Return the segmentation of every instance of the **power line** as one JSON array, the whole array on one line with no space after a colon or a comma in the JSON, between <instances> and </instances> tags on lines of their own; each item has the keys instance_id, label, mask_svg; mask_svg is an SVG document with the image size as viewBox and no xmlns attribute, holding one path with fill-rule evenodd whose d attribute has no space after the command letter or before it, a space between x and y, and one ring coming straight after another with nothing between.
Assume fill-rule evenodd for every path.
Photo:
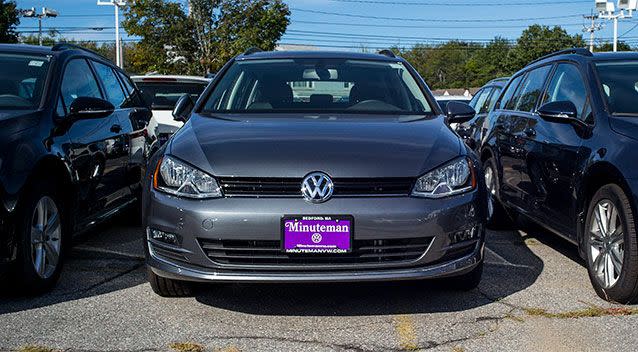
<instances>
[{"instance_id":1,"label":"power line","mask_svg":"<svg viewBox=\"0 0 638 352\"><path fill-rule=\"evenodd\" d=\"M464 3L442 2L431 1L423 2L390 1L372 0L329 0L335 2L367 4L384 5L396 5L419 6L452 6L475 7L513 6L533 6L552 5L581 4L588 3L591 1L584 1L580 0L572 1L552 1L524 2L520 3L506 2L482 3Z\"/></svg>"},{"instance_id":2,"label":"power line","mask_svg":"<svg viewBox=\"0 0 638 352\"><path fill-rule=\"evenodd\" d=\"M487 28L494 29L505 29L509 28L516 29L529 27L529 24L519 25L490 25L489 27L483 26L475 26L455 25L452 27L443 27L440 25L427 26L419 25L397 25L356 23L336 22L313 21L293 20L292 24L300 23L305 24L330 25L339 26L365 27L386 28L399 28L422 29L434 28L441 29L483 29ZM580 26L583 24L579 22L580 23L570 23L556 24L564 27L569 26Z\"/></svg>"},{"instance_id":3,"label":"power line","mask_svg":"<svg viewBox=\"0 0 638 352\"><path fill-rule=\"evenodd\" d=\"M509 22L532 21L555 19L559 19L581 17L581 15L569 15L542 17L528 18L514 18L506 19L508 18L488 19L441 19L437 18L429 19L412 18L398 17L393 17L375 16L345 13L330 12L326 11L314 10L295 8L290 7L292 11L303 12L326 15L346 17L371 19L404 21L419 22L448 22L452 23L467 22Z\"/></svg>"}]
</instances>

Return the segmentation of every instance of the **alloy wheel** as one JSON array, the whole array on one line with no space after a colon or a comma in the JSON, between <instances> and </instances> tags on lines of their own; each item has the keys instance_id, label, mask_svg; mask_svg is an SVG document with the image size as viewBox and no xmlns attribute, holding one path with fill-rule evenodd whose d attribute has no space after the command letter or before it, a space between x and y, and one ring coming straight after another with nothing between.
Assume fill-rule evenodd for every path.
<instances>
[{"instance_id":1,"label":"alloy wheel","mask_svg":"<svg viewBox=\"0 0 638 352\"><path fill-rule=\"evenodd\" d=\"M61 227L60 214L54 200L47 196L43 196L37 203L33 212L31 224L31 253L32 263L37 274L43 279L48 279L53 275L58 265L60 259L61 239Z\"/></svg>"},{"instance_id":2,"label":"alloy wheel","mask_svg":"<svg viewBox=\"0 0 638 352\"><path fill-rule=\"evenodd\" d=\"M494 212L494 205L496 193L496 189L494 177L494 172L491 166L487 166L484 171L484 175L486 186L488 193L488 215L490 219Z\"/></svg>"},{"instance_id":3,"label":"alloy wheel","mask_svg":"<svg viewBox=\"0 0 638 352\"><path fill-rule=\"evenodd\" d=\"M590 227L590 243L591 265L597 279L603 288L609 288L615 285L621 274L623 265L624 251L624 233L621 218L617 208L609 199L603 199L594 206Z\"/></svg>"}]
</instances>

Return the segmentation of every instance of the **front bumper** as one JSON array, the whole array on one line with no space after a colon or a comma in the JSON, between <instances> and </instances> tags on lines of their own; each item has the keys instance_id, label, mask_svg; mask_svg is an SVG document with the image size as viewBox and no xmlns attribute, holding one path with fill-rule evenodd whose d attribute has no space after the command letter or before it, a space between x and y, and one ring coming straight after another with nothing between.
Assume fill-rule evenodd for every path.
<instances>
[{"instance_id":1,"label":"front bumper","mask_svg":"<svg viewBox=\"0 0 638 352\"><path fill-rule=\"evenodd\" d=\"M484 229L486 204L483 189L443 199L427 199L408 197L370 197L336 198L321 204L311 204L297 198L225 198L200 201L182 199L154 191L146 193L143 207L145 227L176 234L181 238L180 246L168 247L147 239L145 247L148 265L157 275L178 280L230 282L303 282L380 281L426 279L461 275L474 269L483 260ZM285 215L319 215L323 214L353 215L355 223L354 241L393 240L408 238L429 238L429 245L422 255L410 261L342 265L338 263L315 265L287 265L283 263L268 265L219 263L210 258L200 244L202 240L281 241L281 217ZM453 234L468 228L477 228L477 235L470 240L455 242Z\"/></svg>"}]
</instances>

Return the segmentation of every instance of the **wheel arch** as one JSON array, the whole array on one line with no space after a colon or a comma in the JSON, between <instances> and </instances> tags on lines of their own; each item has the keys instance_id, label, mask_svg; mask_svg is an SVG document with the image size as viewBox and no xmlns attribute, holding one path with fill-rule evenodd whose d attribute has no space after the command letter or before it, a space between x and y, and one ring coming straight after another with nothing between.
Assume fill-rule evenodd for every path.
<instances>
[{"instance_id":1,"label":"wheel arch","mask_svg":"<svg viewBox=\"0 0 638 352\"><path fill-rule=\"evenodd\" d=\"M607 184L616 184L623 190L630 200L632 210L636 215L636 205L633 201L630 187L621 171L611 163L604 161L600 161L593 164L588 167L576 188L576 205L575 203L577 222L577 231L579 250L580 255L584 258L584 234L586 217L590 201L598 189Z\"/></svg>"}]
</instances>

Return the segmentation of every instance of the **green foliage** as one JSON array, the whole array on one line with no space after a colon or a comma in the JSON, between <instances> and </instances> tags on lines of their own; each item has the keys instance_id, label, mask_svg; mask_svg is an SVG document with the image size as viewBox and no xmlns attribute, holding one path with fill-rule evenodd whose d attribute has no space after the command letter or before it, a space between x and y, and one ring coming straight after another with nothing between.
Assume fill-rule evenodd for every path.
<instances>
[{"instance_id":1,"label":"green foliage","mask_svg":"<svg viewBox=\"0 0 638 352\"><path fill-rule=\"evenodd\" d=\"M18 35L16 31L16 26L20 23L19 10L17 9L15 1L10 1L0 0L0 43L16 43L18 40Z\"/></svg>"},{"instance_id":2,"label":"green foliage","mask_svg":"<svg viewBox=\"0 0 638 352\"><path fill-rule=\"evenodd\" d=\"M433 89L448 88L462 88L479 87L494 78L508 76L519 70L532 61L542 56L562 49L574 47L584 47L585 43L580 35L571 36L563 28L534 25L526 29L515 43L503 38L497 37L485 45L456 41L451 41L443 44L433 45L418 44L410 49L393 49L410 62L424 78Z\"/></svg>"},{"instance_id":3,"label":"green foliage","mask_svg":"<svg viewBox=\"0 0 638 352\"><path fill-rule=\"evenodd\" d=\"M509 52L508 59L509 69L513 72L522 68L530 62L540 57L562 49L577 47L583 47L586 45L581 35L570 36L566 30L558 26L551 28L547 26L537 25L533 25L524 30L519 38L515 47Z\"/></svg>"},{"instance_id":4,"label":"green foliage","mask_svg":"<svg viewBox=\"0 0 638 352\"><path fill-rule=\"evenodd\" d=\"M613 51L613 43L603 43L603 44L595 46L593 51L600 52L609 52ZM627 43L622 41L618 41L617 50L620 51L632 51L632 49Z\"/></svg>"},{"instance_id":5,"label":"green foliage","mask_svg":"<svg viewBox=\"0 0 638 352\"><path fill-rule=\"evenodd\" d=\"M163 73L180 73L203 74L207 72L216 72L228 60L251 46L256 46L266 50L272 50L285 31L289 23L290 10L281 0L190 0L190 14L186 14L186 9L178 3L166 0L137 0L127 6L123 25L129 35L142 37L132 56L132 65L135 71L157 71Z\"/></svg>"}]
</instances>

